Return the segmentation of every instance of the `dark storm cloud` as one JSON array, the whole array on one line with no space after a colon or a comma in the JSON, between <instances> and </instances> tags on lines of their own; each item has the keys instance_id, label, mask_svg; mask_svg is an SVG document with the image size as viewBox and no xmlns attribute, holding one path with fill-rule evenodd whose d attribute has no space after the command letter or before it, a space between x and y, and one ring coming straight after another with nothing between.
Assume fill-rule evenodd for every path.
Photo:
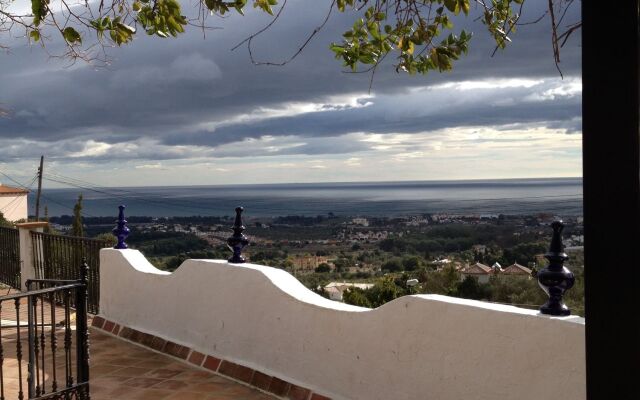
<instances>
[{"instance_id":1,"label":"dark storm cloud","mask_svg":"<svg viewBox=\"0 0 640 400\"><path fill-rule=\"evenodd\" d=\"M353 14L336 15L300 57L285 67L257 67L250 64L246 50L229 51L231 47L269 20L264 16L249 11L248 16L211 21L225 29L210 32L204 41L197 30L175 40L160 40L141 36L132 45L110 51L114 59L110 68L95 70L79 63L69 69L47 59L39 49L14 48L13 53L0 55L2 61L0 101L12 111L11 117L0 119L0 139L43 141L65 143L66 152L77 151L78 144L69 149L70 143L90 140L114 144L148 139L168 144L217 146L265 135L332 136L361 131L378 133L397 132L409 133L456 126L546 122L556 126L575 126L579 114L579 96L541 101L521 101L516 98L527 91L509 88L492 94L515 99L510 103L494 103L490 93L469 99L457 108L433 107L428 96L411 94L407 89L420 85L436 85L451 81L478 80L494 77L558 78L552 61L548 22L521 27L509 49L491 58L492 48L479 22L463 21L467 28L477 33L468 56L462 59L451 74L432 73L427 78L396 75L389 64L376 74L373 104L362 108L346 108L218 126L213 132L204 131L200 125L231 120L237 115L248 114L259 108L277 108L292 102L329 104L329 96L367 92L369 76L361 74L344 74L328 49L328 43L339 40L340 35L355 18ZM323 18L329 2L291 1L281 21L254 42L256 58L276 61L288 57ZM579 75L579 46L574 40L563 51L563 69L566 75ZM285 150L293 153L304 154L347 150L307 144ZM531 2L522 20L533 20L543 12L545 2ZM153 156L139 149L128 154L109 155L115 157L145 158ZM456 97L446 96L437 101L458 104ZM165 157L188 157L188 153L173 151ZM5 147L0 153L4 157L13 156ZM568 20L577 18L575 9Z\"/></svg>"},{"instance_id":2,"label":"dark storm cloud","mask_svg":"<svg viewBox=\"0 0 640 400\"><path fill-rule=\"evenodd\" d=\"M542 80L535 84L524 87L465 89L463 84L441 86L403 94L391 94L368 100L370 105L361 107L341 108L334 110L310 112L286 117L271 118L255 122L245 122L219 127L215 131L187 133L166 136L162 142L169 145L192 144L206 146L216 146L248 138L258 138L264 136L285 136L322 137L343 135L353 132L378 133L414 133L466 126L510 126L514 124L534 126L543 125L550 128L574 131L578 128L581 109L579 96L574 93L551 97L550 92L557 88L556 84Z\"/></svg>"}]
</instances>

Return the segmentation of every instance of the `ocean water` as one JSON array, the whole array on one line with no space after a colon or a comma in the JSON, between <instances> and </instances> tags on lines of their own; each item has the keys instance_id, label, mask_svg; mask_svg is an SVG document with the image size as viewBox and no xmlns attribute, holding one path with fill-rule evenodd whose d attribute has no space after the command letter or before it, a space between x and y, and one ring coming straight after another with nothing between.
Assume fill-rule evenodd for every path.
<instances>
[{"instance_id":1,"label":"ocean water","mask_svg":"<svg viewBox=\"0 0 640 400\"><path fill-rule=\"evenodd\" d=\"M127 205L126 215L161 217L202 215L211 216L233 215L235 206L244 206L246 217L267 217L291 215L316 216L331 213L338 215L396 216L444 212L470 214L507 214L518 215L544 212L564 216L582 215L582 178L554 178L550 179L520 179L496 180L330 183L194 186L104 188L100 187L57 189L44 188L41 203L47 206L50 216L70 215L78 195L82 192L84 199L83 213L87 216L116 216L120 204ZM30 193L30 214L34 213L35 193Z\"/></svg>"}]
</instances>

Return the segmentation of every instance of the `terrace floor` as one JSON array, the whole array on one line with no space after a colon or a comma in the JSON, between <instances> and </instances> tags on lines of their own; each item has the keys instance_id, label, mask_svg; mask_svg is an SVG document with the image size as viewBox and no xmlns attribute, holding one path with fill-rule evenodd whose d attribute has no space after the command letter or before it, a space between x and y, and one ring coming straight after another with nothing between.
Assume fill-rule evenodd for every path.
<instances>
[{"instance_id":1,"label":"terrace floor","mask_svg":"<svg viewBox=\"0 0 640 400\"><path fill-rule=\"evenodd\" d=\"M163 354L158 353L116 337L108 335L90 327L90 397L95 400L128 399L233 400L267 400L273 397L216 374ZM21 385L26 398L27 384L26 378L28 353L26 319L26 304L21 305L18 315L12 300L1 304L0 382L2 382L2 398L17 400ZM58 348L54 358L51 354L51 329L45 325L44 334L46 347L43 360L46 374L44 385L50 393L52 380L61 382L65 374L64 366L63 327L57 327L55 333ZM56 322L63 320L64 316L60 308L56 308L54 317ZM22 361L18 362L17 349L21 343ZM16 327L16 315L20 316L21 328ZM50 317L46 317L45 324L50 321Z\"/></svg>"},{"instance_id":2,"label":"terrace floor","mask_svg":"<svg viewBox=\"0 0 640 400\"><path fill-rule=\"evenodd\" d=\"M156 353L136 345L91 329L91 376L90 383L91 397L96 400L121 398L134 399L228 400L233 399L260 400L274 399L270 396L205 370L199 369L165 355Z\"/></svg>"}]
</instances>

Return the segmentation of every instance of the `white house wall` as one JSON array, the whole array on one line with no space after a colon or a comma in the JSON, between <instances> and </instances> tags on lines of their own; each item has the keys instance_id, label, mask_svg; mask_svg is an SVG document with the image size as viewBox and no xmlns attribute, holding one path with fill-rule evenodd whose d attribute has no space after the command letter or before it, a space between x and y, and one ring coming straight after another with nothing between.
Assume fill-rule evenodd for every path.
<instances>
[{"instance_id":1,"label":"white house wall","mask_svg":"<svg viewBox=\"0 0 640 400\"><path fill-rule=\"evenodd\" d=\"M27 220L28 214L27 195L8 195L0 195L0 210L3 214L5 219L13 222L21 220Z\"/></svg>"}]
</instances>

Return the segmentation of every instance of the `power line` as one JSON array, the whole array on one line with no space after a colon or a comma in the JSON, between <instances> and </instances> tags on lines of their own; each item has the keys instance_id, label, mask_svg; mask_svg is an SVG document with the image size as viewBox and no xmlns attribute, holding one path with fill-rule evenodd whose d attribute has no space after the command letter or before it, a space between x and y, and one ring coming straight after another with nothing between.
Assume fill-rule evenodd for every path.
<instances>
[{"instance_id":1,"label":"power line","mask_svg":"<svg viewBox=\"0 0 640 400\"><path fill-rule=\"evenodd\" d=\"M216 211L218 208L191 203L187 205L183 202L178 202L160 198L148 198L149 194L142 193L124 189L103 187L89 182L74 178L68 177L58 173L47 173L44 179L69 186L78 188L112 196L125 200L131 200L135 202L151 204L163 208L173 210L178 209L195 213Z\"/></svg>"},{"instance_id":2,"label":"power line","mask_svg":"<svg viewBox=\"0 0 640 400\"><path fill-rule=\"evenodd\" d=\"M77 187L83 188L101 193L112 195L117 195L123 198L127 198L122 194L130 194L138 196L144 196L144 194L125 189L104 187L96 184L78 179L65 176L58 173L52 174L46 174L53 177L51 178L45 178L53 181ZM119 195L117 192L123 193Z\"/></svg>"},{"instance_id":3,"label":"power line","mask_svg":"<svg viewBox=\"0 0 640 400\"><path fill-rule=\"evenodd\" d=\"M47 196L44 195L44 194L40 194L42 198L47 200L52 203L53 203L70 210L75 211L74 207L71 207L67 205L52 199ZM97 216L90 214L84 211L82 212L85 216L93 218L98 218Z\"/></svg>"},{"instance_id":4,"label":"power line","mask_svg":"<svg viewBox=\"0 0 640 400\"><path fill-rule=\"evenodd\" d=\"M15 198L8 203L3 207L0 210L1 211L4 213L6 213L8 208L15 204L17 205L22 198L18 196L15 197ZM12 211L16 208L14 206L11 211Z\"/></svg>"},{"instance_id":5,"label":"power line","mask_svg":"<svg viewBox=\"0 0 640 400\"><path fill-rule=\"evenodd\" d=\"M1 171L0 173L22 188L27 190L31 190L33 185L39 177L38 174L35 175L28 185L28 186L23 184ZM45 195L41 194L41 197L53 203L68 209L74 210L73 207L70 207L67 205L52 199ZM85 212L84 215L91 217L96 217L92 215Z\"/></svg>"},{"instance_id":6,"label":"power line","mask_svg":"<svg viewBox=\"0 0 640 400\"><path fill-rule=\"evenodd\" d=\"M13 211L17 208L19 204L22 199L20 196L16 196L16 197L0 209L4 213L8 213ZM23 189L30 190L32 186L37 178L37 176L32 179L28 186L24 185L6 174L0 171L0 173L10 179L17 184ZM9 207L12 207L10 211Z\"/></svg>"},{"instance_id":7,"label":"power line","mask_svg":"<svg viewBox=\"0 0 640 400\"><path fill-rule=\"evenodd\" d=\"M16 210L20 206L20 202L24 199L20 196L15 196L15 198L8 203L3 207L0 210L3 214L9 214ZM37 178L37 174L28 185L25 185L10 176L4 172L0 171L0 175L1 174L16 184L21 188L25 190L30 191L33 185Z\"/></svg>"},{"instance_id":8,"label":"power line","mask_svg":"<svg viewBox=\"0 0 640 400\"><path fill-rule=\"evenodd\" d=\"M156 200L148 198L141 198L136 196L144 196L144 194L127 191L125 192L130 194L125 194L103 190L74 183L57 179L54 179L45 177L46 180L98 193L113 196L125 200L130 200L142 203L152 204L167 209L175 209L180 208L187 211L198 212L193 210L207 211L211 211L215 208L197 205L186 205L178 203L171 203L164 200Z\"/></svg>"},{"instance_id":9,"label":"power line","mask_svg":"<svg viewBox=\"0 0 640 400\"><path fill-rule=\"evenodd\" d=\"M5 173L1 171L0 170L0 174L4 176L23 189L30 190L33 184L37 178L37 175L35 176L29 184L28 186L25 185L21 183L15 179Z\"/></svg>"},{"instance_id":10,"label":"power line","mask_svg":"<svg viewBox=\"0 0 640 400\"><path fill-rule=\"evenodd\" d=\"M19 205L21 203L18 201L22 199L19 197L17 197L0 209L0 213L1 212L6 216L13 212Z\"/></svg>"}]
</instances>

